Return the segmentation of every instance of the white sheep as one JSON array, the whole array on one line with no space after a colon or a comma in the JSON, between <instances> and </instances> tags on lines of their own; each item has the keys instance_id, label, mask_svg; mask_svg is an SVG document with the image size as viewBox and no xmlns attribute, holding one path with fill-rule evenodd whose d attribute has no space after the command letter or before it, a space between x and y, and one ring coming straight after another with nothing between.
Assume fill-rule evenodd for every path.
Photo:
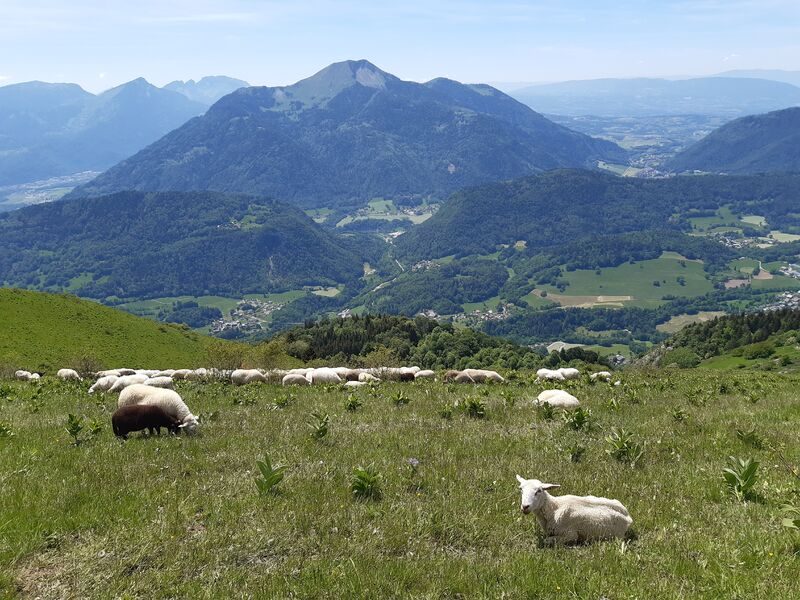
<instances>
[{"instance_id":1,"label":"white sheep","mask_svg":"<svg viewBox=\"0 0 800 600\"><path fill-rule=\"evenodd\" d=\"M105 370L94 373L94 375L97 379L108 376L120 377L121 375L118 369L113 369L109 370Z\"/></svg>"},{"instance_id":2,"label":"white sheep","mask_svg":"<svg viewBox=\"0 0 800 600\"><path fill-rule=\"evenodd\" d=\"M267 383L268 380L266 376L257 369L236 369L231 374L231 382L235 385L244 385L256 382Z\"/></svg>"},{"instance_id":3,"label":"white sheep","mask_svg":"<svg viewBox=\"0 0 800 600\"><path fill-rule=\"evenodd\" d=\"M119 378L117 375L107 375L99 378L90 388L88 392L90 395L96 391L103 392L109 391L110 389Z\"/></svg>"},{"instance_id":4,"label":"white sheep","mask_svg":"<svg viewBox=\"0 0 800 600\"><path fill-rule=\"evenodd\" d=\"M172 378L168 377L152 377L145 380L143 384L151 387L155 387L160 388L174 390L174 382Z\"/></svg>"},{"instance_id":5,"label":"white sheep","mask_svg":"<svg viewBox=\"0 0 800 600\"><path fill-rule=\"evenodd\" d=\"M558 370L553 370L545 368L540 368L542 369L537 370L537 377L539 380L562 381L565 379L560 369Z\"/></svg>"},{"instance_id":6,"label":"white sheep","mask_svg":"<svg viewBox=\"0 0 800 600\"><path fill-rule=\"evenodd\" d=\"M131 385L140 384L147 380L148 376L134 374L132 375L127 375L119 377L108 390L110 392L119 392Z\"/></svg>"},{"instance_id":7,"label":"white sheep","mask_svg":"<svg viewBox=\"0 0 800 600\"><path fill-rule=\"evenodd\" d=\"M154 375L150 376L154 378L157 377L172 377L175 371L176 370L170 369L166 369L168 370L163 370L157 371Z\"/></svg>"},{"instance_id":8,"label":"white sheep","mask_svg":"<svg viewBox=\"0 0 800 600\"><path fill-rule=\"evenodd\" d=\"M415 380L424 379L435 379L436 375L433 370L421 370L416 372L414 376Z\"/></svg>"},{"instance_id":9,"label":"white sheep","mask_svg":"<svg viewBox=\"0 0 800 600\"><path fill-rule=\"evenodd\" d=\"M310 380L305 376L300 374L294 373L287 373L282 379L282 386L297 385L310 385Z\"/></svg>"},{"instance_id":10,"label":"white sheep","mask_svg":"<svg viewBox=\"0 0 800 600\"><path fill-rule=\"evenodd\" d=\"M521 493L521 509L524 514L533 513L546 536L549 544L556 543L563 544L624 537L633 522L626 508L617 500L591 496L566 495L562 496L551 496L547 490L561 487L557 484L544 483L536 479L526 479L517 475Z\"/></svg>"},{"instance_id":11,"label":"white sheep","mask_svg":"<svg viewBox=\"0 0 800 600\"><path fill-rule=\"evenodd\" d=\"M118 376L122 376L135 375L136 373L137 372L133 369L127 368L121 368L114 370L117 372Z\"/></svg>"},{"instance_id":12,"label":"white sheep","mask_svg":"<svg viewBox=\"0 0 800 600\"><path fill-rule=\"evenodd\" d=\"M205 368L198 368L186 374L185 379L192 381L200 381L204 380L208 378L208 370Z\"/></svg>"},{"instance_id":13,"label":"white sheep","mask_svg":"<svg viewBox=\"0 0 800 600\"><path fill-rule=\"evenodd\" d=\"M545 390L538 395L537 402L539 404L547 403L556 408L570 408L577 407L580 403L578 399L572 395L562 390L554 389L549 390Z\"/></svg>"},{"instance_id":14,"label":"white sheep","mask_svg":"<svg viewBox=\"0 0 800 600\"><path fill-rule=\"evenodd\" d=\"M59 379L66 380L75 381L82 381L82 379L76 371L72 369L59 369L56 375Z\"/></svg>"},{"instance_id":15,"label":"white sheep","mask_svg":"<svg viewBox=\"0 0 800 600\"><path fill-rule=\"evenodd\" d=\"M31 377L32 374L28 371L24 370L17 370L15 373L15 378L19 380L25 381L29 381Z\"/></svg>"},{"instance_id":16,"label":"white sheep","mask_svg":"<svg viewBox=\"0 0 800 600\"><path fill-rule=\"evenodd\" d=\"M470 376L474 382L479 383L490 381L501 383L505 381L505 380L500 374L495 371L483 369L466 369L461 372Z\"/></svg>"},{"instance_id":17,"label":"white sheep","mask_svg":"<svg viewBox=\"0 0 800 600\"><path fill-rule=\"evenodd\" d=\"M39 373L33 372L35 373L31 373L28 379L30 381L36 381L40 380L41 376Z\"/></svg>"},{"instance_id":18,"label":"white sheep","mask_svg":"<svg viewBox=\"0 0 800 600\"><path fill-rule=\"evenodd\" d=\"M381 381L378 377L368 372L362 372L359 374L358 381L360 382L373 383L377 383Z\"/></svg>"},{"instance_id":19,"label":"white sheep","mask_svg":"<svg viewBox=\"0 0 800 600\"><path fill-rule=\"evenodd\" d=\"M118 401L118 408L129 405L140 404L159 406L164 412L180 421L182 426L189 433L193 433L200 423L196 416L192 414L188 407L177 392L167 389L153 387L142 384L134 384L125 388L120 394Z\"/></svg>"},{"instance_id":20,"label":"white sheep","mask_svg":"<svg viewBox=\"0 0 800 600\"><path fill-rule=\"evenodd\" d=\"M601 372L592 373L589 380L594 381L600 380L601 381L608 382L612 379L612 374L607 371L599 371Z\"/></svg>"},{"instance_id":21,"label":"white sheep","mask_svg":"<svg viewBox=\"0 0 800 600\"><path fill-rule=\"evenodd\" d=\"M352 380L344 382L344 387L351 388L353 388L365 386L369 385L369 383L361 381Z\"/></svg>"},{"instance_id":22,"label":"white sheep","mask_svg":"<svg viewBox=\"0 0 800 600\"><path fill-rule=\"evenodd\" d=\"M185 380L190 373L193 371L189 369L178 369L173 372L172 378L175 380Z\"/></svg>"},{"instance_id":23,"label":"white sheep","mask_svg":"<svg viewBox=\"0 0 800 600\"><path fill-rule=\"evenodd\" d=\"M317 385L319 384L342 383L342 378L338 375L334 369L322 367L324 368L314 368L307 376L307 377L311 384Z\"/></svg>"}]
</instances>

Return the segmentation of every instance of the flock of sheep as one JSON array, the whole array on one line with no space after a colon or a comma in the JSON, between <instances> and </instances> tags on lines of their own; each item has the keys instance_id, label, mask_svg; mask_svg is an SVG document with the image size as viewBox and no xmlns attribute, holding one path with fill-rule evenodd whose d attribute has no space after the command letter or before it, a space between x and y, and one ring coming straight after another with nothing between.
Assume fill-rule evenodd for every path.
<instances>
[{"instance_id":1,"label":"flock of sheep","mask_svg":"<svg viewBox=\"0 0 800 600\"><path fill-rule=\"evenodd\" d=\"M360 369L322 367L285 370L238 369L231 371L212 369L148 370L116 369L95 373L96 380L89 390L90 394L98 392L119 393L118 408L111 417L114 434L125 439L128 433L147 429L152 433L160 432L161 426L176 434L180 430L193 434L200 422L173 388L175 380L227 380L236 385L259 383L280 383L285 386L298 385L341 384L349 388L377 383L383 380L407 382L436 379L436 372L415 367ZM560 486L517 476L521 493L521 509L524 514L534 514L549 544L573 543L624 537L633 523L626 508L617 500L593 496L551 495L547 491ZM447 371L443 378L446 382L465 383L503 382L504 378L497 372L483 369L466 369L461 371ZM550 389L538 394L537 403L562 408L570 408L579 405L579 400L564 390ZM575 368L539 369L536 377L541 381L562 381L580 378L580 372ZM58 379L80 381L81 377L73 369L60 369L56 375ZM612 382L612 374L606 370L589 375L592 381ZM16 371L15 378L26 381L38 381L41 375L24 371Z\"/></svg>"}]
</instances>

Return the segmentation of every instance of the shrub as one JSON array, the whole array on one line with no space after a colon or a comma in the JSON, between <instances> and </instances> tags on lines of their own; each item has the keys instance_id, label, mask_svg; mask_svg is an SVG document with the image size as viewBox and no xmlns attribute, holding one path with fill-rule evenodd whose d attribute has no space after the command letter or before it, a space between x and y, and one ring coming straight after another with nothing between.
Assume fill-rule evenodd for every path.
<instances>
[{"instance_id":1,"label":"shrub","mask_svg":"<svg viewBox=\"0 0 800 600\"><path fill-rule=\"evenodd\" d=\"M745 460L731 456L729 460L732 465L728 468L723 469L723 476L730 492L734 497L741 502L753 497L753 488L757 480L757 470L760 463L750 458Z\"/></svg>"},{"instance_id":2,"label":"shrub","mask_svg":"<svg viewBox=\"0 0 800 600\"><path fill-rule=\"evenodd\" d=\"M771 342L761 342L750 345L744 348L742 352L743 357L750 360L768 358L775 352L775 345Z\"/></svg>"},{"instance_id":3,"label":"shrub","mask_svg":"<svg viewBox=\"0 0 800 600\"><path fill-rule=\"evenodd\" d=\"M365 468L358 467L354 469L351 484L351 491L356 498L362 500L379 500L382 495L380 486L381 476L371 465Z\"/></svg>"},{"instance_id":4,"label":"shrub","mask_svg":"<svg viewBox=\"0 0 800 600\"><path fill-rule=\"evenodd\" d=\"M609 447L606 451L609 455L621 462L626 462L632 466L636 465L643 455L644 447L639 443L635 441L633 435L623 429L613 429L610 435L604 439Z\"/></svg>"},{"instance_id":5,"label":"shrub","mask_svg":"<svg viewBox=\"0 0 800 600\"><path fill-rule=\"evenodd\" d=\"M562 418L565 424L572 429L577 431L584 430L589 430L593 424L593 418L591 410L582 407L578 407L571 411L565 411L562 416Z\"/></svg>"},{"instance_id":6,"label":"shrub","mask_svg":"<svg viewBox=\"0 0 800 600\"><path fill-rule=\"evenodd\" d=\"M350 394L345 402L345 409L350 412L354 412L355 411L362 406L363 403L354 395Z\"/></svg>"},{"instance_id":7,"label":"shrub","mask_svg":"<svg viewBox=\"0 0 800 600\"><path fill-rule=\"evenodd\" d=\"M736 429L736 437L746 445L759 450L763 449L764 447L763 439L756 433L755 429L747 431Z\"/></svg>"},{"instance_id":8,"label":"shrub","mask_svg":"<svg viewBox=\"0 0 800 600\"><path fill-rule=\"evenodd\" d=\"M689 348L681 347L667 352L662 359L662 364L666 366L676 365L679 368L691 368L696 367L700 362L700 356Z\"/></svg>"},{"instance_id":9,"label":"shrub","mask_svg":"<svg viewBox=\"0 0 800 600\"><path fill-rule=\"evenodd\" d=\"M481 419L486 416L486 405L481 399L472 397L467 399L464 404L464 411L470 418Z\"/></svg>"}]
</instances>

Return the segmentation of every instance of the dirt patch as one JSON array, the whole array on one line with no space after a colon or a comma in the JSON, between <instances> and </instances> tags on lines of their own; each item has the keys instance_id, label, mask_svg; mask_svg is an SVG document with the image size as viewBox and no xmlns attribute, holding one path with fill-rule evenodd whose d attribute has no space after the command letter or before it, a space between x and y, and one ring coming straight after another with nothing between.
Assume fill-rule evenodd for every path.
<instances>
[{"instance_id":1,"label":"dirt patch","mask_svg":"<svg viewBox=\"0 0 800 600\"><path fill-rule=\"evenodd\" d=\"M730 279L725 282L724 285L726 289L732 289L746 286L750 283L748 279Z\"/></svg>"},{"instance_id":2,"label":"dirt patch","mask_svg":"<svg viewBox=\"0 0 800 600\"><path fill-rule=\"evenodd\" d=\"M761 269L758 274L758 275L753 276L753 279L760 280L772 280L774 277L771 273L763 269Z\"/></svg>"},{"instance_id":3,"label":"dirt patch","mask_svg":"<svg viewBox=\"0 0 800 600\"><path fill-rule=\"evenodd\" d=\"M63 557L59 557L56 553L52 552L34 557L16 571L17 590L23 598L68 598L72 597Z\"/></svg>"},{"instance_id":4,"label":"dirt patch","mask_svg":"<svg viewBox=\"0 0 800 600\"><path fill-rule=\"evenodd\" d=\"M611 306L618 307L622 307L624 302L628 302L634 299L632 296L612 296L608 295L594 296L576 296L552 294L548 294L546 298L566 307L570 307L589 308L595 306L603 306L607 307Z\"/></svg>"}]
</instances>

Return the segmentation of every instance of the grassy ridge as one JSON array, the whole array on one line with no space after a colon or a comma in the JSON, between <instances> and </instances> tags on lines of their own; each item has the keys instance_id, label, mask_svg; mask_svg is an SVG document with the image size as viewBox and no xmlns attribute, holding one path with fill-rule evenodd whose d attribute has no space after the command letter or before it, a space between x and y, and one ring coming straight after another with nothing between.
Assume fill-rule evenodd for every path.
<instances>
[{"instance_id":1,"label":"grassy ridge","mask_svg":"<svg viewBox=\"0 0 800 600\"><path fill-rule=\"evenodd\" d=\"M690 372L625 373L621 387L573 382L565 384L593 413L595 429L575 432L558 419L543 420L529 402L543 388L537 384L476 388L437 384L385 384L374 394L357 392L364 405L353 413L344 409L346 393L337 388L299 388L284 409L272 405L286 391L276 386L236 387L180 382L179 391L196 413L216 413L198 437L114 440L107 422L116 398L91 398L83 385L50 382L38 387L20 383L5 384L0 415L16 435L0 439L0 470L4 492L0 497L0 592L47 597L307 597L630 598L796 598L799 538L781 525L780 503L797 500L798 482L770 446L783 447L788 461L800 462L796 378L703 370ZM552 549L540 547L535 519L521 516L515 473L563 484L560 493L592 493L621 499L633 515L636 540ZM761 460L756 500L741 504L725 494L722 475L729 454ZM604 438L614 426L631 430L646 449L635 469L608 456ZM356 501L349 490L353 467L371 465L382 474L382 500ZM288 470L277 494L259 497L253 479L264 453ZM68 411L100 420L105 429L80 447L71 446L64 427ZM456 407L450 420L441 417L442 408L475 397L486 404L486 419L473 419ZM331 414L330 433L320 442L312 441L305 424L313 410ZM737 439L735 429L755 429L766 445L761 451ZM399 409L392 400L402 390L411 401ZM418 474L412 479L408 458L420 460ZM586 449L579 463L570 459L578 445ZM672 416L676 408L684 411L685 421Z\"/></svg>"},{"instance_id":2,"label":"grassy ridge","mask_svg":"<svg viewBox=\"0 0 800 600\"><path fill-rule=\"evenodd\" d=\"M0 289L0 364L15 368L50 371L73 364L82 357L89 357L106 367L128 365L150 365L177 368L197 366L205 363L207 350L211 344L219 344L223 342L199 335L174 325L161 324L69 295L59 295L13 289Z\"/></svg>"}]
</instances>

